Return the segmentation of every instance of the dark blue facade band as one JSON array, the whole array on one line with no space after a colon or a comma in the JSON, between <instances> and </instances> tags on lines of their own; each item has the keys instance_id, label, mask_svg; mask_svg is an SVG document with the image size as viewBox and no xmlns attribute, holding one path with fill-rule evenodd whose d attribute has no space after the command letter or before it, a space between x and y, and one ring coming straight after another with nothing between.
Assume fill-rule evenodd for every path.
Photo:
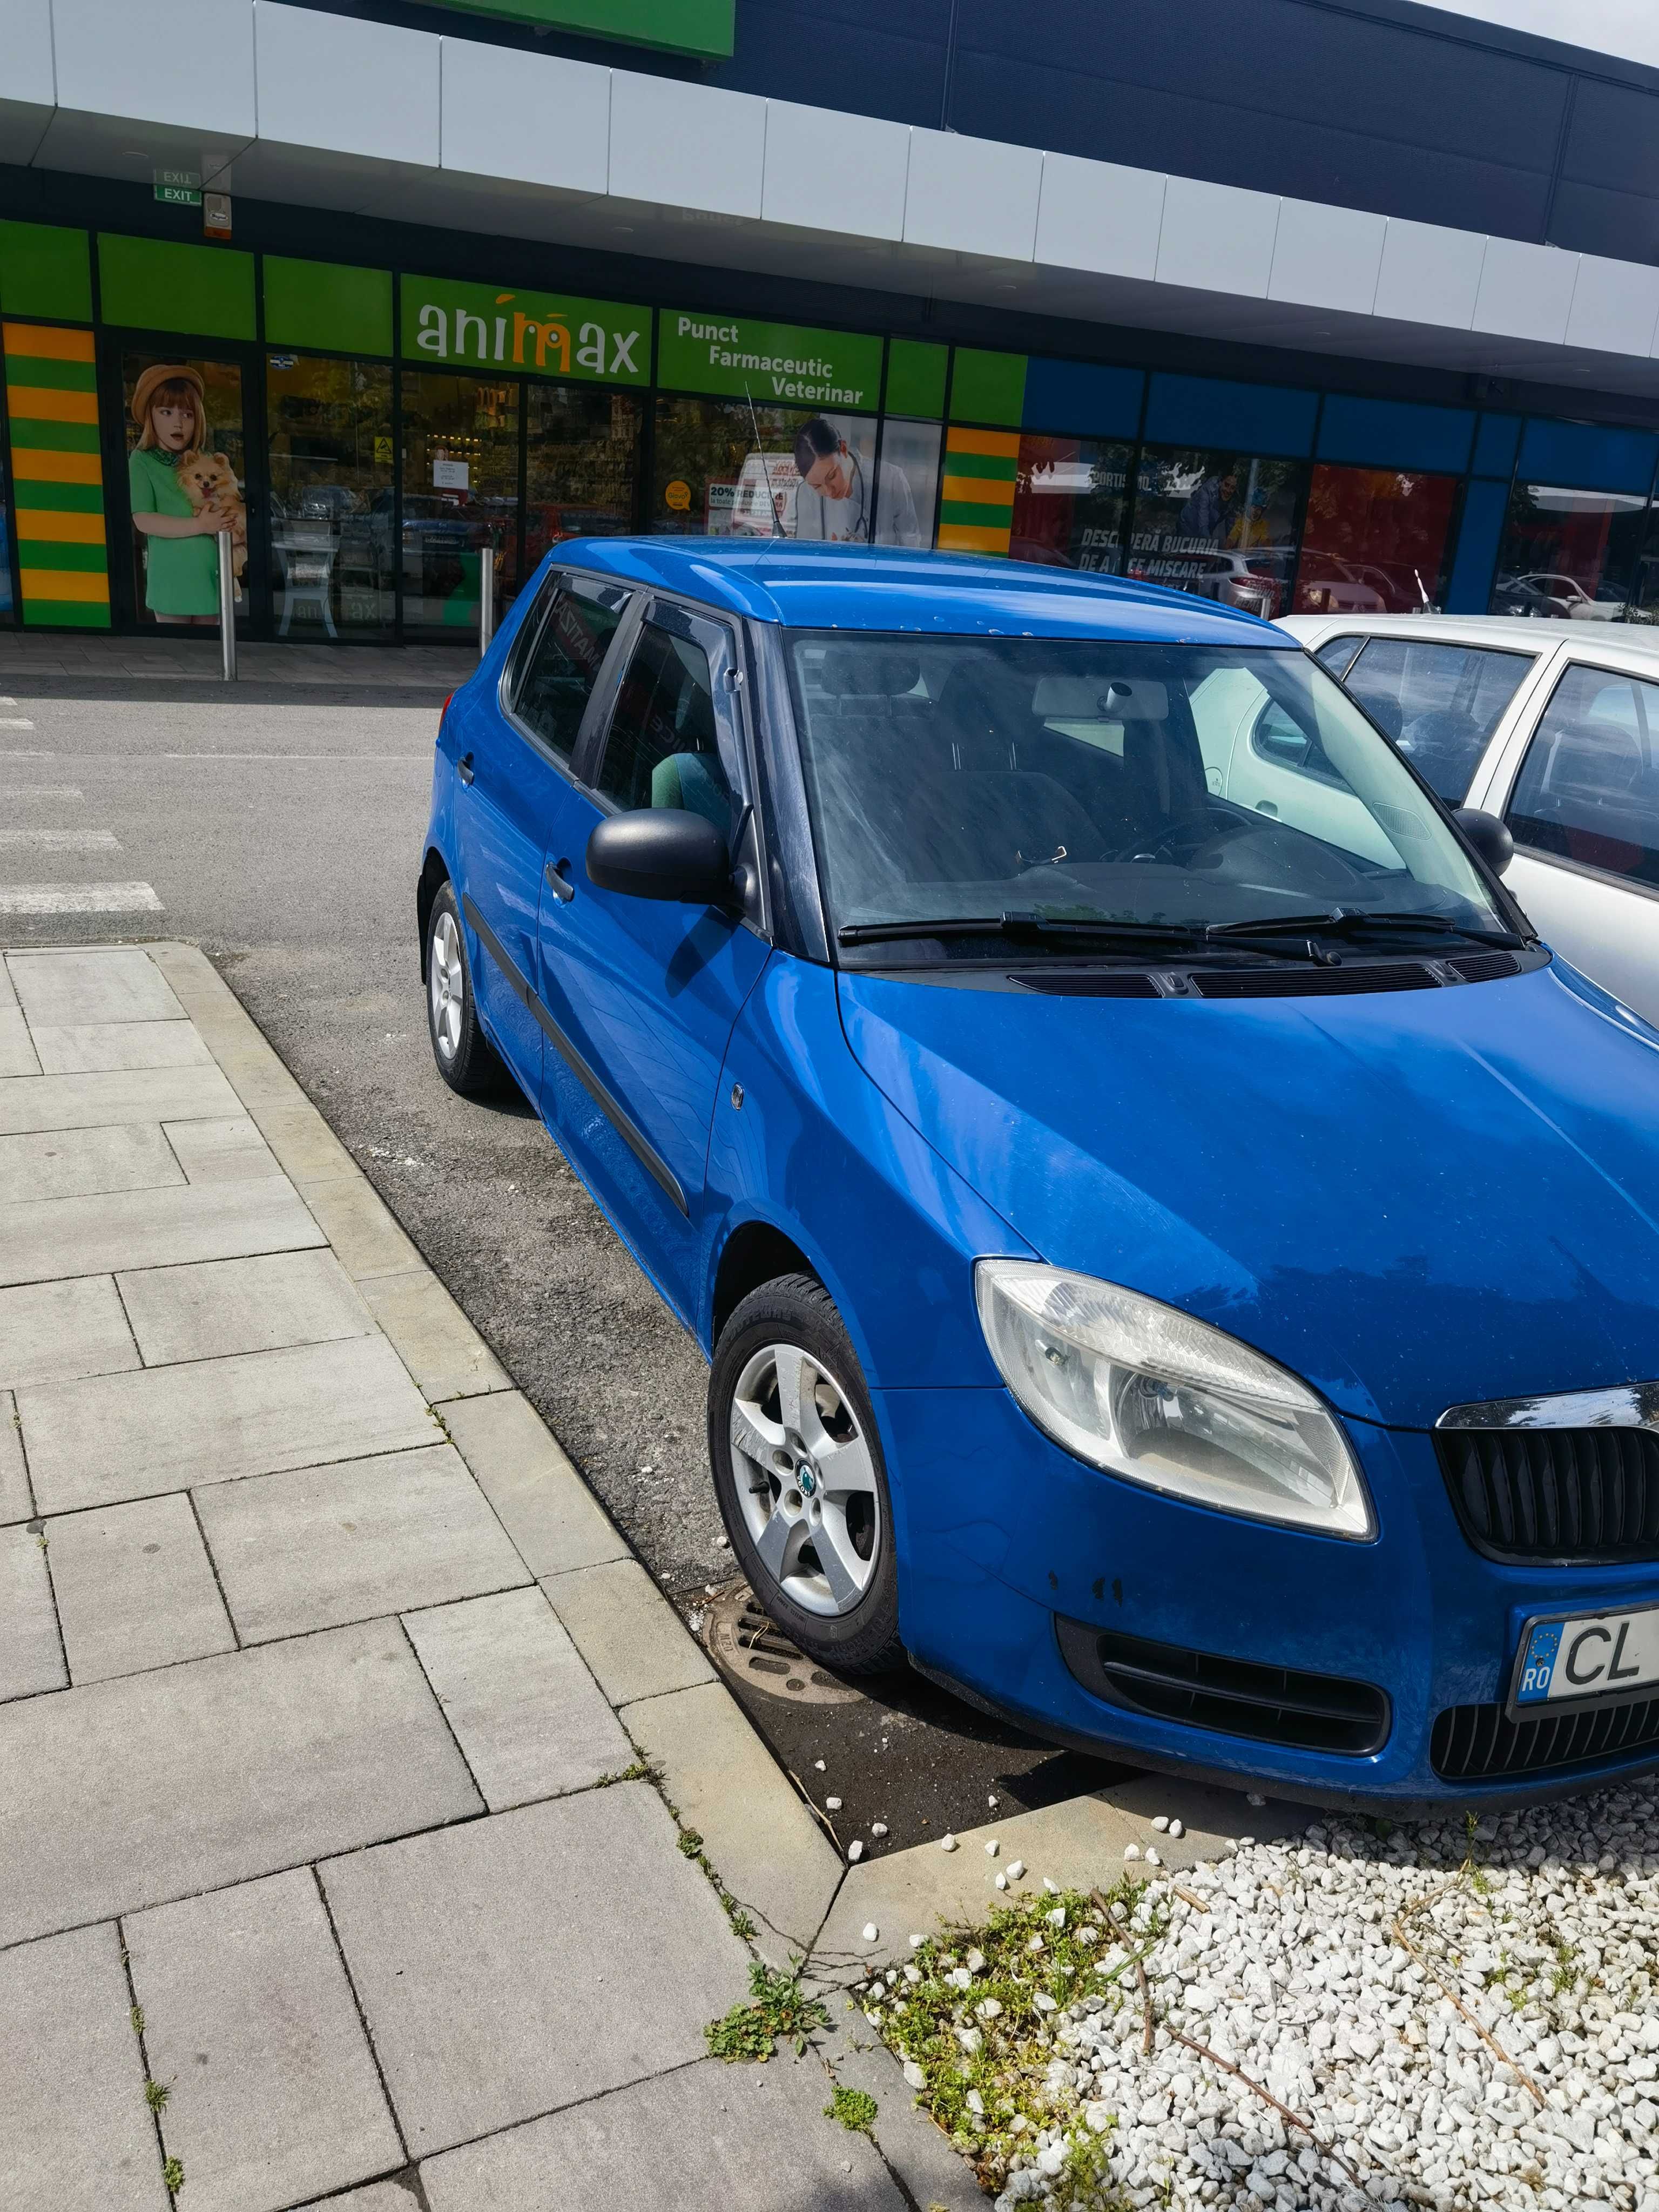
<instances>
[{"instance_id":1,"label":"dark blue facade band","mask_svg":"<svg viewBox=\"0 0 1659 2212\"><path fill-rule=\"evenodd\" d=\"M1534 418L1528 421L1521 445L1518 474L1525 480L1572 488L1648 495L1659 455L1659 435L1638 430Z\"/></svg>"},{"instance_id":2,"label":"dark blue facade band","mask_svg":"<svg viewBox=\"0 0 1659 2212\"><path fill-rule=\"evenodd\" d=\"M1522 422L1519 416L1487 413L1481 416L1476 439L1473 468L1474 474L1508 479L1513 473Z\"/></svg>"},{"instance_id":3,"label":"dark blue facade band","mask_svg":"<svg viewBox=\"0 0 1659 2212\"><path fill-rule=\"evenodd\" d=\"M1151 378L1145 435L1150 443L1206 447L1260 454L1309 455L1312 449L1319 394L1313 391L1154 373Z\"/></svg>"},{"instance_id":4,"label":"dark blue facade band","mask_svg":"<svg viewBox=\"0 0 1659 2212\"><path fill-rule=\"evenodd\" d=\"M1474 411L1327 394L1319 429L1317 455L1322 461L1462 476L1467 471L1474 425Z\"/></svg>"},{"instance_id":5,"label":"dark blue facade band","mask_svg":"<svg viewBox=\"0 0 1659 2212\"><path fill-rule=\"evenodd\" d=\"M1488 610L1493 578L1509 503L1509 483L1476 480L1468 486L1454 563L1446 596L1445 611L1449 614L1485 614Z\"/></svg>"},{"instance_id":6,"label":"dark blue facade band","mask_svg":"<svg viewBox=\"0 0 1659 2212\"><path fill-rule=\"evenodd\" d=\"M1146 379L1143 372L1078 361L1031 356L1028 362L1021 424L1025 429L1133 440L1139 428Z\"/></svg>"}]
</instances>

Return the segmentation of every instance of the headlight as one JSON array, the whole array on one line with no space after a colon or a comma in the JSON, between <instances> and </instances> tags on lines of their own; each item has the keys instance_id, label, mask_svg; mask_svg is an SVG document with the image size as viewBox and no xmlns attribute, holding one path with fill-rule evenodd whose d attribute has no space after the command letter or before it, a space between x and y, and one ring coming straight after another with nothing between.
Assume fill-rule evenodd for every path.
<instances>
[{"instance_id":1,"label":"headlight","mask_svg":"<svg viewBox=\"0 0 1659 2212\"><path fill-rule=\"evenodd\" d=\"M1038 1425L1074 1455L1124 1478L1219 1510L1350 1538L1370 1538L1376 1528L1364 1483L1340 1427L1311 1390L1295 1376L1219 1330L1164 1304L1109 1283L1027 1261L989 1258L975 1265L979 1315L991 1354L1017 1401Z\"/></svg>"}]
</instances>

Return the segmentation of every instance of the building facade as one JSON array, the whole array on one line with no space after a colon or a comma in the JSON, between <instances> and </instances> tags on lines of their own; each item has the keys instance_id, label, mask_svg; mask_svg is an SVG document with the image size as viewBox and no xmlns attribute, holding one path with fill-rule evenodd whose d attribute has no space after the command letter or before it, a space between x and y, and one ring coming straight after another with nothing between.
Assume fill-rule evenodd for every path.
<instances>
[{"instance_id":1,"label":"building facade","mask_svg":"<svg viewBox=\"0 0 1659 2212\"><path fill-rule=\"evenodd\" d=\"M4 350L0 623L133 631L216 620L213 532L234 530L240 623L252 635L345 641L444 639L475 628L485 563L501 605L562 538L624 530L790 535L975 550L1158 580L1259 611L1492 610L1583 619L1659 620L1659 41L1620 0L1429 7L1397 0L842 0L832 14L763 0L0 0L0 326Z\"/></svg>"}]
</instances>

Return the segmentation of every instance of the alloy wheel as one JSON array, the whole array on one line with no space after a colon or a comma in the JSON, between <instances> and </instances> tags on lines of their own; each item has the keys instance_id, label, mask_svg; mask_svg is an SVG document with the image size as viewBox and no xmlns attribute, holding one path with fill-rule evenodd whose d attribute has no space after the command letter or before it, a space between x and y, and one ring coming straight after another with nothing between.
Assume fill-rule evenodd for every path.
<instances>
[{"instance_id":1,"label":"alloy wheel","mask_svg":"<svg viewBox=\"0 0 1659 2212\"><path fill-rule=\"evenodd\" d=\"M821 1361L796 1345L765 1346L747 1361L734 1391L730 1426L736 1486L747 1530L766 1570L786 1595L807 1613L841 1616L854 1611L866 1595L878 1563L882 1536L880 1498L870 1450L846 1392Z\"/></svg>"},{"instance_id":2,"label":"alloy wheel","mask_svg":"<svg viewBox=\"0 0 1659 2212\"><path fill-rule=\"evenodd\" d=\"M428 962L429 989L433 1031L438 1051L446 1061L453 1060L460 1046L465 1006L465 969L459 932L453 915L447 911L441 913L434 927Z\"/></svg>"}]
</instances>

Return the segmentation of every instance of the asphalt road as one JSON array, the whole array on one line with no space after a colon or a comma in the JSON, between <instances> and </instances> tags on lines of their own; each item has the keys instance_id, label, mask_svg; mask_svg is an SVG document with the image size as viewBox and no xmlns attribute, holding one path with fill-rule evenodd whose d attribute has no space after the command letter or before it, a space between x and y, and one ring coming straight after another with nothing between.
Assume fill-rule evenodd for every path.
<instances>
[{"instance_id":1,"label":"asphalt road","mask_svg":"<svg viewBox=\"0 0 1659 2212\"><path fill-rule=\"evenodd\" d=\"M706 1368L700 1350L666 1312L526 1103L475 1104L451 1093L433 1070L417 966L413 895L428 804L438 696L241 688L233 700L194 684L111 686L109 697L28 696L13 678L14 701L0 705L0 942L9 946L176 936L200 943L614 1516L647 1566L691 1617L732 1574L708 1470L703 1429ZM839 1795L842 1840L884 1822L887 1850L985 1820L992 1796L1011 1810L1099 1784L1110 1771L1060 1756L963 1707L908 1673L841 1705L805 1704L751 1680L739 1692L784 1764L815 1798ZM58 887L70 900L104 883L149 884L161 910L22 914L5 910L18 885Z\"/></svg>"}]
</instances>

